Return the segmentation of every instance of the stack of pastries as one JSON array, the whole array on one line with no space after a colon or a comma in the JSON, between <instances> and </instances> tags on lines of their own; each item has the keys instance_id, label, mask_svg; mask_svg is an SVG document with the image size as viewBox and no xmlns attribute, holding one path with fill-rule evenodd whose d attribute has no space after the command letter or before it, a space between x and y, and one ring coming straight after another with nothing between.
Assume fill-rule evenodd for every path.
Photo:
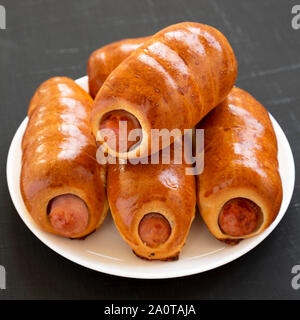
<instances>
[{"instance_id":1,"label":"stack of pastries","mask_svg":"<svg viewBox=\"0 0 300 320\"><path fill-rule=\"evenodd\" d=\"M82 239L100 227L103 222L109 207L116 226L121 235L138 257L150 260L176 260L184 245L195 215L196 204L205 223L213 236L230 244L236 244L243 239L258 235L273 222L279 211L282 199L282 185L278 169L276 137L268 113L263 106L248 93L234 86L237 74L237 62L231 46L222 33L210 26L198 23L184 22L167 27L154 35L143 38L122 40L108 45L93 52L88 61L89 94L79 87L73 80L63 77L49 79L40 86L31 100L28 111L29 121L22 141L23 159L20 185L24 201L31 216L42 229L60 236ZM186 153L183 162L176 161L176 141L183 140L185 129L204 129L204 171L196 176L185 173L193 166ZM161 142L154 147L150 140L152 129L176 131L175 139ZM99 134L99 130L112 130L119 141L126 141L128 148L122 149ZM109 155L118 160L114 163L103 164L97 161L96 153L99 146ZM134 146L129 138L129 130L142 129L143 134ZM162 163L162 154L168 147L170 159L169 163ZM126 121L128 130L120 132L120 121ZM159 160L156 164L149 160L154 154ZM184 153L190 146L184 145ZM126 159L139 160L132 163Z\"/></svg>"}]
</instances>

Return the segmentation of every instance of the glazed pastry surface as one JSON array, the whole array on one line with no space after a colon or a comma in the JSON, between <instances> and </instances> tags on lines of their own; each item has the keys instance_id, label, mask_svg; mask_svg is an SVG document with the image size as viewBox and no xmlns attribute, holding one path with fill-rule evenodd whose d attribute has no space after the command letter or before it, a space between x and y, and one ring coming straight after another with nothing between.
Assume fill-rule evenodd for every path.
<instances>
[{"instance_id":1,"label":"glazed pastry surface","mask_svg":"<svg viewBox=\"0 0 300 320\"><path fill-rule=\"evenodd\" d=\"M102 86L105 80L116 67L135 50L145 42L149 37L144 37L142 38L125 39L118 41L114 42L98 49L93 52L89 57L87 70L89 82L89 91L92 97L95 98L99 90Z\"/></svg>"},{"instance_id":2,"label":"glazed pastry surface","mask_svg":"<svg viewBox=\"0 0 300 320\"><path fill-rule=\"evenodd\" d=\"M205 142L204 159L204 172L197 177L198 188L197 199L200 212L211 233L220 240L238 240L259 234L273 222L279 211L282 199L282 185L278 169L277 150L277 142L273 127L268 114L264 107L248 93L238 88L233 88L225 101L218 106L199 123L197 128L204 129ZM234 235L226 234L225 230L231 230ZM239 220L235 220L234 214L239 214ZM251 228L255 220L257 222L255 228ZM223 210L222 216L219 214Z\"/></svg>"},{"instance_id":3,"label":"glazed pastry surface","mask_svg":"<svg viewBox=\"0 0 300 320\"><path fill-rule=\"evenodd\" d=\"M175 138L183 134L183 130L192 128L211 110L224 99L231 89L235 81L237 72L237 63L232 49L226 38L217 30L207 25L189 22L185 22L170 26L157 33L136 50L113 71L104 83L97 95L92 113L92 129L97 140L99 127L106 114L114 110L124 110L134 116L139 122L144 132L141 143L133 150L125 152L119 152L111 148L104 142L110 154L122 158L134 158L147 156L159 150L151 149L151 129L179 129ZM161 144L160 148L164 148L168 144Z\"/></svg>"},{"instance_id":4,"label":"glazed pastry surface","mask_svg":"<svg viewBox=\"0 0 300 320\"><path fill-rule=\"evenodd\" d=\"M37 90L30 103L28 111L29 122L23 138L22 145L23 154L22 158L21 187L22 195L26 206L33 219L43 230L53 233L63 235L52 227L48 216L50 201L59 196L71 194L83 200L89 211L89 218L85 229L78 234L74 234L70 237L77 238L84 237L101 225L107 212L107 206L105 190L105 167L99 165L96 160L96 143L90 128L90 115L93 99L71 79L62 77L57 77L44 82ZM73 198L69 200L76 202Z\"/></svg>"},{"instance_id":5,"label":"glazed pastry surface","mask_svg":"<svg viewBox=\"0 0 300 320\"><path fill-rule=\"evenodd\" d=\"M158 164L116 164L108 166L108 175L107 188L109 203L115 224L124 239L134 251L137 256L150 260L172 260L177 259L180 252L185 243L191 224L194 218L196 202L195 177L192 175L186 175L186 168L191 168L187 163L179 164L174 164L174 152L173 145L171 145L171 164L163 164L161 160ZM163 238L165 242L155 247L149 245L148 241L152 237L156 238L154 231L149 228L139 228L144 217L149 218L149 214L157 216L158 214L164 217L169 224L170 230L165 226L166 221L162 220L158 221L153 221L150 227L159 229L158 237L160 241ZM146 238L146 242L141 240Z\"/></svg>"}]
</instances>

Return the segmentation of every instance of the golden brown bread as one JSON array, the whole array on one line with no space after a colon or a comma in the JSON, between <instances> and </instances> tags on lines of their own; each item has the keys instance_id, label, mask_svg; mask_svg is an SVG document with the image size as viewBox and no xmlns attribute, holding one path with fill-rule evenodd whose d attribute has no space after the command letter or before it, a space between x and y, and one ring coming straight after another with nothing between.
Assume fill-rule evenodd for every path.
<instances>
[{"instance_id":1,"label":"golden brown bread","mask_svg":"<svg viewBox=\"0 0 300 320\"><path fill-rule=\"evenodd\" d=\"M218 30L206 25L190 22L186 22L170 26L157 33L136 50L113 71L104 83L97 95L92 113L92 129L96 138L100 124L106 114L113 110L125 110L135 116L144 131L142 142L132 151L119 153L111 148L104 142L110 154L123 158L143 157L158 151L154 149L150 150L150 129L179 129L179 135L183 134L183 129L194 127L209 111L223 100L232 88L236 78L237 70L237 64L232 48L226 39ZM161 144L162 149L168 144Z\"/></svg>"},{"instance_id":2,"label":"golden brown bread","mask_svg":"<svg viewBox=\"0 0 300 320\"><path fill-rule=\"evenodd\" d=\"M126 58L135 50L146 41L149 37L145 37L141 38L125 39L118 41L114 42L98 49L93 52L89 57L87 71L89 83L89 91L92 97L95 98L99 90L103 84L106 79L115 68Z\"/></svg>"},{"instance_id":3,"label":"golden brown bread","mask_svg":"<svg viewBox=\"0 0 300 320\"><path fill-rule=\"evenodd\" d=\"M233 88L225 101L218 106L199 123L197 128L204 129L205 143L204 157L205 157L203 173L197 177L198 188L197 199L200 212L211 233L220 240L237 240L254 236L266 229L275 219L280 209L282 198L282 189L281 180L278 169L277 150L277 141L268 113L263 106L248 93L238 88ZM259 212L256 226L251 233L240 236L233 236L225 233L221 230L223 221L218 218L225 204L231 206L231 210L237 210L227 201L234 199L245 204L245 199L251 200L241 211L245 209L254 212L255 204ZM245 230L252 224L251 216L248 221L243 221ZM241 215L241 220L245 219L247 212Z\"/></svg>"},{"instance_id":4,"label":"golden brown bread","mask_svg":"<svg viewBox=\"0 0 300 320\"><path fill-rule=\"evenodd\" d=\"M172 144L171 149L171 164L163 164L161 160L158 164L116 164L108 166L107 190L109 203L113 218L116 226L124 239L134 251L137 256L150 260L173 260L177 258L185 242L192 222L194 218L196 202L195 177L192 175L186 175L185 169L191 167L185 163L181 164L174 164L174 149ZM145 215L150 213L158 213L164 216L167 220L171 228L171 233L167 240L163 243L154 248L147 245L141 238L143 234L147 238L147 232L153 234L153 230L144 230L140 230L140 223ZM154 229L156 225L152 225Z\"/></svg>"},{"instance_id":5,"label":"golden brown bread","mask_svg":"<svg viewBox=\"0 0 300 320\"><path fill-rule=\"evenodd\" d=\"M27 208L36 223L43 229L52 233L58 234L49 221L47 214L47 208L50 201L59 195L72 194L82 198L89 210L89 222L84 232L74 235L74 238L84 237L100 226L104 219L108 208L105 191L105 168L96 162L96 144L90 128L90 113L93 101L91 97L71 79L62 77L57 77L44 82L38 89L32 99L28 111L29 121L22 142L23 155L22 159L21 188L23 198Z\"/></svg>"}]
</instances>

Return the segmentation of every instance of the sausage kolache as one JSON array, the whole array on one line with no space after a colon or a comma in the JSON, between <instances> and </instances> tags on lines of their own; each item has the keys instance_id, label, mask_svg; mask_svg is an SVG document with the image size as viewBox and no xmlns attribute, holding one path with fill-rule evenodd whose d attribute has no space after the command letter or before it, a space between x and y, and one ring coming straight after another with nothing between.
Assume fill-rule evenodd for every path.
<instances>
[{"instance_id":1,"label":"sausage kolache","mask_svg":"<svg viewBox=\"0 0 300 320\"><path fill-rule=\"evenodd\" d=\"M105 167L98 164L96 160L96 142L91 132L89 120L93 101L91 97L72 80L64 77L56 77L46 81L38 88L29 105L28 113L29 121L22 142L22 152L21 191L26 206L33 219L43 230L66 237L77 238L85 237L101 225L107 212L108 207L105 190Z\"/></svg>"},{"instance_id":2,"label":"sausage kolache","mask_svg":"<svg viewBox=\"0 0 300 320\"><path fill-rule=\"evenodd\" d=\"M170 131L178 129L176 138L184 133L184 129L191 129L212 109L224 99L234 85L237 72L237 63L232 49L226 38L217 30L212 27L201 24L188 22L178 24L165 28L153 36L137 49L112 72L102 86L96 97L94 107L92 111L92 129L95 136L105 147L110 154L122 158L134 158L147 156L158 151L151 144L151 129L166 129ZM143 129L143 134L134 146L123 147L122 152L114 145L110 144L108 139L99 133L99 129L113 129L113 133L117 131L120 111L122 111L122 118L128 121L130 127ZM158 147L161 149L167 146L168 142L162 144ZM126 136L121 139L130 142ZM117 134L116 138L117 142L119 138Z\"/></svg>"},{"instance_id":3,"label":"sausage kolache","mask_svg":"<svg viewBox=\"0 0 300 320\"><path fill-rule=\"evenodd\" d=\"M125 39L111 43L94 51L89 57L87 70L89 83L89 91L92 98L95 98L99 90L103 84L106 79L115 68L126 58L135 50L145 42L149 37L139 38Z\"/></svg>"},{"instance_id":4,"label":"sausage kolache","mask_svg":"<svg viewBox=\"0 0 300 320\"><path fill-rule=\"evenodd\" d=\"M132 164L129 162L125 164L120 163L108 165L107 192L110 207L115 224L121 235L133 250L136 255L147 260L173 260L177 259L181 250L185 243L188 233L195 214L196 200L196 183L194 175L186 175L186 168L192 167L184 161L180 164L174 162L174 144L170 146L170 164L164 164L161 159L158 164L150 163L150 158L148 164Z\"/></svg>"},{"instance_id":5,"label":"sausage kolache","mask_svg":"<svg viewBox=\"0 0 300 320\"><path fill-rule=\"evenodd\" d=\"M200 212L211 233L217 238L231 243L235 243L242 239L257 235L267 228L275 219L280 209L282 198L282 187L280 175L278 170L277 149L277 142L273 127L267 111L263 106L248 93L238 88L233 88L228 97L199 123L197 128L204 129L204 137L205 146L204 153L205 161L203 173L197 177L198 189L197 199Z\"/></svg>"}]
</instances>

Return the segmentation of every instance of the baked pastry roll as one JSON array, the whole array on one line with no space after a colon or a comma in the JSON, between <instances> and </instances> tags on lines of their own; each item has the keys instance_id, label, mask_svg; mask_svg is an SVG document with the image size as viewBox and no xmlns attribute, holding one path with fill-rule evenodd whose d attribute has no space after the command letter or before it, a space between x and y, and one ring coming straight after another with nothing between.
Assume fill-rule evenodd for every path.
<instances>
[{"instance_id":1,"label":"baked pastry roll","mask_svg":"<svg viewBox=\"0 0 300 320\"><path fill-rule=\"evenodd\" d=\"M186 163L183 156L183 164L177 164L174 155L174 143L170 149L170 163L165 165L160 152L160 158L157 164L150 163L150 157L147 164L140 163L114 164L108 166L108 171L107 190L109 203L113 218L116 226L122 236L137 256L150 260L172 260L177 259L181 250L184 245L192 222L194 218L196 202L195 176L186 174L187 168L191 169L191 165Z\"/></svg>"},{"instance_id":2,"label":"baked pastry roll","mask_svg":"<svg viewBox=\"0 0 300 320\"><path fill-rule=\"evenodd\" d=\"M210 26L189 22L171 25L157 33L137 49L114 70L103 84L96 98L92 114L92 129L95 136L103 145L111 155L121 158L134 158L148 156L169 145L179 136L184 135L184 129L191 129L211 110L225 98L235 83L237 71L237 64L232 48L222 33ZM169 141L165 140L160 145L155 147L151 142L152 129L169 130L177 129ZM116 136L116 140L126 142L121 149L119 144L109 143L114 139L109 139L98 130L110 130ZM134 141L130 140L129 133L134 129L143 129L142 134ZM119 120L126 122L128 130L119 134Z\"/></svg>"},{"instance_id":3,"label":"baked pastry roll","mask_svg":"<svg viewBox=\"0 0 300 320\"><path fill-rule=\"evenodd\" d=\"M33 219L43 230L66 237L79 238L86 236L101 225L106 215L108 207L106 199L105 184L105 167L98 164L96 160L96 143L90 128L90 115L93 99L71 79L62 77L57 77L44 82L38 89L31 100L28 111L29 120L22 142L22 151L21 191L26 206Z\"/></svg>"},{"instance_id":4,"label":"baked pastry roll","mask_svg":"<svg viewBox=\"0 0 300 320\"><path fill-rule=\"evenodd\" d=\"M277 142L273 127L266 109L248 93L238 88L233 88L226 100L219 105L198 124L197 128L204 129L204 139L205 143L204 156L204 172L197 177L198 188L197 197L198 204L202 217L212 234L218 239L233 243L259 234L269 226L275 219L279 211L282 200L282 187L280 175L278 170L277 149Z\"/></svg>"}]
</instances>

